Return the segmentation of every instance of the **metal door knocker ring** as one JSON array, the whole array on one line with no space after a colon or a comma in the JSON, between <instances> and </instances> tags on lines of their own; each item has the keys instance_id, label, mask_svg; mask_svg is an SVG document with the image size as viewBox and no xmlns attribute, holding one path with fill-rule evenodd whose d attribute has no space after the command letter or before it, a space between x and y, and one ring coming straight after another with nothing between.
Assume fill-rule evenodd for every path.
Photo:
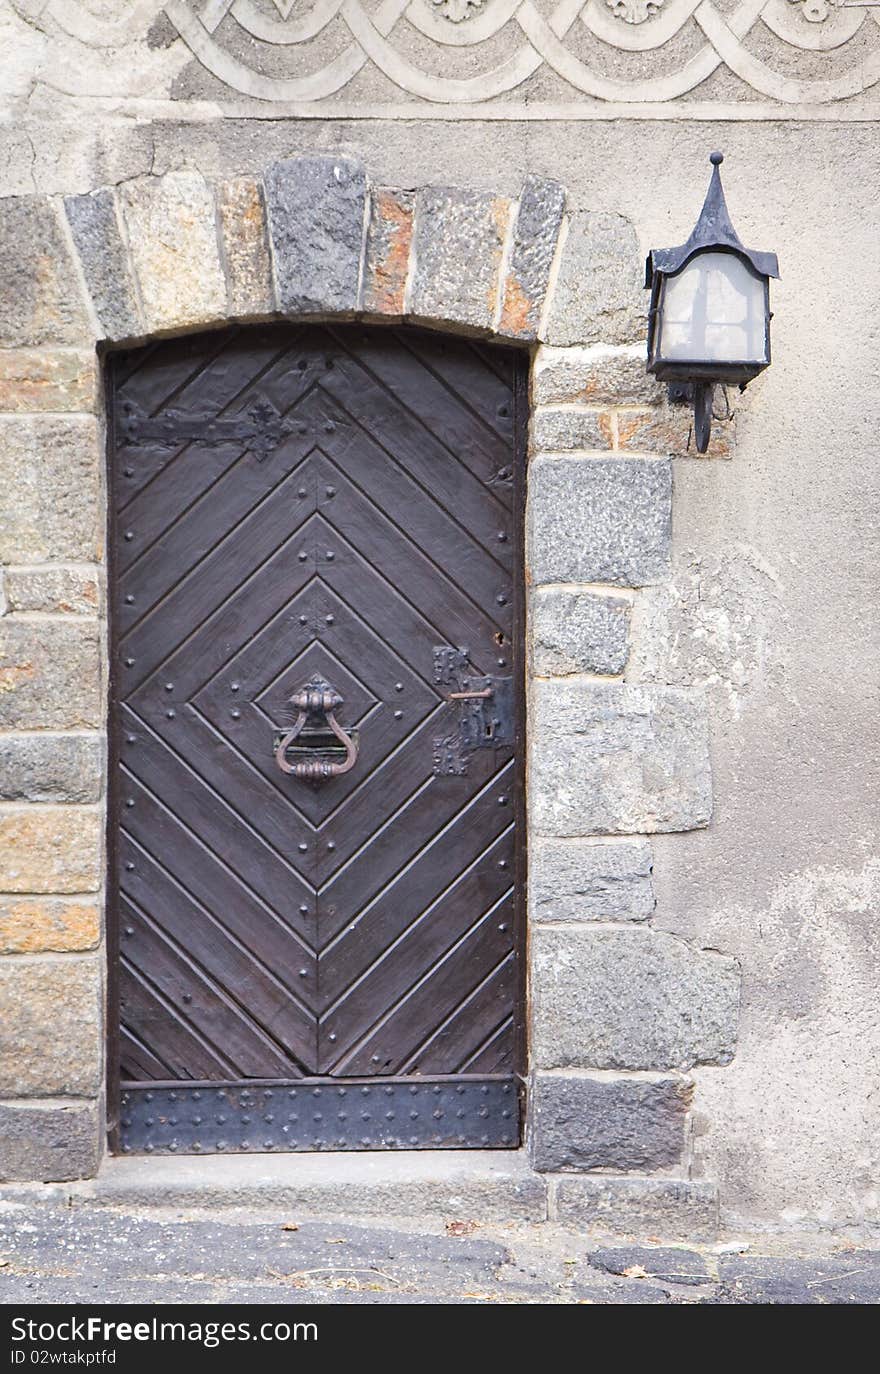
<instances>
[{"instance_id":1,"label":"metal door knocker ring","mask_svg":"<svg viewBox=\"0 0 880 1374\"><path fill-rule=\"evenodd\" d=\"M299 779L316 781L343 775L353 768L358 756L358 742L338 724L334 713L343 703L343 698L330 684L319 678L314 678L292 696L289 700L298 713L295 723L278 741L275 751L275 759L280 771ZM327 757L326 740L328 729L344 748L345 758ZM311 747L302 751L306 756L289 763L286 756L290 746L298 739L304 744L310 739Z\"/></svg>"}]
</instances>

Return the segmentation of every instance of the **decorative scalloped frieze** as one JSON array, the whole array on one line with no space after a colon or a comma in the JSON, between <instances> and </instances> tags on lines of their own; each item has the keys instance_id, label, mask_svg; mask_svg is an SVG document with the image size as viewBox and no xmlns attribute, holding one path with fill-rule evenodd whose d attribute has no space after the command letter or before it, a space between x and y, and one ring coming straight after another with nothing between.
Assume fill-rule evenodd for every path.
<instances>
[{"instance_id":1,"label":"decorative scalloped frieze","mask_svg":"<svg viewBox=\"0 0 880 1374\"><path fill-rule=\"evenodd\" d=\"M118 50L126 55L122 72L105 60L100 76L101 90L136 106L140 100L208 99L224 106L266 102L306 115L529 118L577 117L640 116L652 109L684 117L745 118L760 106L762 117L829 117L875 117L880 94L880 0L124 0L48 0L35 12L32 0L11 0L12 8L51 40L46 60L70 38L104 56ZM95 94L95 83L66 69L61 88L86 101ZM218 83L205 98L199 66ZM178 74L189 65L194 76L174 85Z\"/></svg>"},{"instance_id":2,"label":"decorative scalloped frieze","mask_svg":"<svg viewBox=\"0 0 880 1374\"><path fill-rule=\"evenodd\" d=\"M269 0L166 0L165 12L196 59L233 92L260 100L309 105L336 98L362 73L375 69L406 99L439 107L504 104L508 118L517 91L539 72L559 78L560 100L665 106L686 97L720 69L730 71L758 98L785 106L830 104L859 96L880 81L880 10L840 0L742 0L733 8L716 0L559 0L551 10L533 0L385 0L373 7L356 0L313 0L308 10L271 0L277 18L267 21ZM585 56L579 37L585 30L628 57L657 50L658 76L645 75L644 57L632 77L612 75ZM466 76L445 75L445 44L486 52L486 69ZM778 70L751 37L755 30L781 47ZM433 61L424 46L401 40L414 28L438 49ZM320 59L316 42L325 32L333 35L333 60ZM262 44L274 48L271 76L259 70ZM701 40L695 52L692 41L665 52L682 31ZM803 76L792 74L791 53L804 51ZM826 54L827 76L816 76L816 53ZM278 51L285 53L287 75L278 75ZM853 41L853 61L848 64L842 51ZM671 64L670 55L680 50L683 55ZM233 53L251 52L247 61Z\"/></svg>"}]
</instances>

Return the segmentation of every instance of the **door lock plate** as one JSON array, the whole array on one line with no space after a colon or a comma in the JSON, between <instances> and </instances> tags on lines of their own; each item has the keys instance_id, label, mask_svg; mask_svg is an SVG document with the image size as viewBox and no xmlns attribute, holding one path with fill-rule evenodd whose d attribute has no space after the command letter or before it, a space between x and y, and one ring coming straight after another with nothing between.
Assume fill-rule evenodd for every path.
<instances>
[{"instance_id":1,"label":"door lock plate","mask_svg":"<svg viewBox=\"0 0 880 1374\"><path fill-rule=\"evenodd\" d=\"M434 677L436 685L455 688L446 693L447 700L457 713L456 728L433 740L433 771L435 775L465 775L468 770L468 762L473 752L479 749L512 747L515 742L513 679L509 677L477 676L466 671L469 665L467 649L441 646L434 649Z\"/></svg>"}]
</instances>

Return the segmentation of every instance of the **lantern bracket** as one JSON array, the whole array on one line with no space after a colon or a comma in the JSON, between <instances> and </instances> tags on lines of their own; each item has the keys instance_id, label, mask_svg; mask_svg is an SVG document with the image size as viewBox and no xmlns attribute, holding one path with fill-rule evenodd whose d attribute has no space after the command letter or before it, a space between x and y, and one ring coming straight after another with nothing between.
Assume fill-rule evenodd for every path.
<instances>
[{"instance_id":1,"label":"lantern bracket","mask_svg":"<svg viewBox=\"0 0 880 1374\"><path fill-rule=\"evenodd\" d=\"M668 402L673 405L685 405L692 407L694 416L694 438L697 451L702 454L707 452L711 436L711 425L713 417L715 384L712 380L698 380L690 382L670 382L667 387ZM746 383L742 383L739 390L744 390Z\"/></svg>"}]
</instances>

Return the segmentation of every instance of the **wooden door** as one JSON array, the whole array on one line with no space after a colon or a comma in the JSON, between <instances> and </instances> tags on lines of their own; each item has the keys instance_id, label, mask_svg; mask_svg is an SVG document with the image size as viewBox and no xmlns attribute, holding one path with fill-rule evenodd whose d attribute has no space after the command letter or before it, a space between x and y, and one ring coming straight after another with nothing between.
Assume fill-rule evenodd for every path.
<instances>
[{"instance_id":1,"label":"wooden door","mask_svg":"<svg viewBox=\"0 0 880 1374\"><path fill-rule=\"evenodd\" d=\"M109 364L112 585L112 796L109 848L113 867L115 1003L111 1059L119 1120L111 1140L121 1150L179 1151L516 1146L519 1140L519 1071L522 1061L522 503L523 363L514 351L407 330L273 325L172 340L113 356Z\"/></svg>"}]
</instances>

